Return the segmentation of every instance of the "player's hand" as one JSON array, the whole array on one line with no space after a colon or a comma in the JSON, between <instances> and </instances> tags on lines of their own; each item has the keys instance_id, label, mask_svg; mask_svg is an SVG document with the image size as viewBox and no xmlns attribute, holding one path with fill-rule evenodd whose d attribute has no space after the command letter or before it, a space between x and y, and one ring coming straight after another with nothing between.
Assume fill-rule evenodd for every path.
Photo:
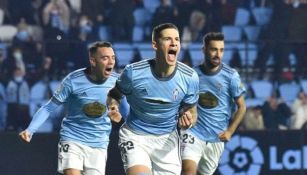
<instances>
[{"instance_id":1,"label":"player's hand","mask_svg":"<svg viewBox=\"0 0 307 175\"><path fill-rule=\"evenodd\" d=\"M19 135L22 140L28 143L31 141L32 135L28 130L25 130L21 132L20 131Z\"/></svg>"},{"instance_id":2,"label":"player's hand","mask_svg":"<svg viewBox=\"0 0 307 175\"><path fill-rule=\"evenodd\" d=\"M188 111L184 112L183 112L179 118L178 120L178 124L180 128L185 129L191 128L193 125L193 119L192 114Z\"/></svg>"},{"instance_id":3,"label":"player's hand","mask_svg":"<svg viewBox=\"0 0 307 175\"><path fill-rule=\"evenodd\" d=\"M108 115L111 120L112 121L118 123L120 122L122 118L121 114L120 114L117 106L111 106L110 108L109 106L109 111Z\"/></svg>"},{"instance_id":4,"label":"player's hand","mask_svg":"<svg viewBox=\"0 0 307 175\"><path fill-rule=\"evenodd\" d=\"M219 134L219 138L222 142L226 142L229 141L232 135L232 133L231 132L226 130L226 131L223 132Z\"/></svg>"}]
</instances>

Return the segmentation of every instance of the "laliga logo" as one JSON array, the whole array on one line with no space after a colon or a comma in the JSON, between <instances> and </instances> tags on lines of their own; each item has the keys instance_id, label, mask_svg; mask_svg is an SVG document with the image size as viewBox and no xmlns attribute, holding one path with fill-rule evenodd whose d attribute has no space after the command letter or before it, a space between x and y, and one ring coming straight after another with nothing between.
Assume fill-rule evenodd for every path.
<instances>
[{"instance_id":1,"label":"laliga logo","mask_svg":"<svg viewBox=\"0 0 307 175\"><path fill-rule=\"evenodd\" d=\"M219 165L219 172L223 175L237 175L241 174L248 175L259 175L261 170L261 167L264 162L263 154L262 153L255 140L249 137L235 135L225 146L225 149L221 158Z\"/></svg>"}]
</instances>

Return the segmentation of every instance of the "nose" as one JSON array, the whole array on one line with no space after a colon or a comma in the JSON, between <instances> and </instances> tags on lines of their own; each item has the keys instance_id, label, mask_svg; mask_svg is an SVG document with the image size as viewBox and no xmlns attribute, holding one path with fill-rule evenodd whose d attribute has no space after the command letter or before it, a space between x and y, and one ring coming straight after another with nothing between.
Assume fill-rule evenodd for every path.
<instances>
[{"instance_id":1,"label":"nose","mask_svg":"<svg viewBox=\"0 0 307 175\"><path fill-rule=\"evenodd\" d=\"M114 64L115 62L115 58L110 58L108 63L110 64Z\"/></svg>"},{"instance_id":2,"label":"nose","mask_svg":"<svg viewBox=\"0 0 307 175\"><path fill-rule=\"evenodd\" d=\"M171 38L171 45L176 46L178 42L177 41L177 40L173 38L172 40Z\"/></svg>"},{"instance_id":3,"label":"nose","mask_svg":"<svg viewBox=\"0 0 307 175\"><path fill-rule=\"evenodd\" d=\"M223 53L223 52L218 50L217 53L217 55L220 59L222 57Z\"/></svg>"}]
</instances>

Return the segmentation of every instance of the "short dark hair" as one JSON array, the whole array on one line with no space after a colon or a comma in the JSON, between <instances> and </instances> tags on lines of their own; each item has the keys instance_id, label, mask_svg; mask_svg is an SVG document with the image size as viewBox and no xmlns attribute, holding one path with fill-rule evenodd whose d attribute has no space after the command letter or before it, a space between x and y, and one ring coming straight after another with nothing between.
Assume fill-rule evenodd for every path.
<instances>
[{"instance_id":1,"label":"short dark hair","mask_svg":"<svg viewBox=\"0 0 307 175\"><path fill-rule=\"evenodd\" d=\"M162 23L164 24L160 24L154 27L152 34L152 41L158 41L158 40L161 36L161 31L166 30L164 29L172 28L177 30L178 31L179 31L176 25L175 25L171 23Z\"/></svg>"},{"instance_id":2,"label":"short dark hair","mask_svg":"<svg viewBox=\"0 0 307 175\"><path fill-rule=\"evenodd\" d=\"M208 45L210 41L215 40L220 41L224 41L224 34L220 32L210 32L206 34L203 38L203 42L206 47Z\"/></svg>"},{"instance_id":3,"label":"short dark hair","mask_svg":"<svg viewBox=\"0 0 307 175\"><path fill-rule=\"evenodd\" d=\"M90 57L91 56L92 56L96 53L98 48L105 47L109 47L107 48L111 47L112 49L112 44L110 42L106 41L98 41L93 43L89 46L88 50L89 52Z\"/></svg>"}]
</instances>

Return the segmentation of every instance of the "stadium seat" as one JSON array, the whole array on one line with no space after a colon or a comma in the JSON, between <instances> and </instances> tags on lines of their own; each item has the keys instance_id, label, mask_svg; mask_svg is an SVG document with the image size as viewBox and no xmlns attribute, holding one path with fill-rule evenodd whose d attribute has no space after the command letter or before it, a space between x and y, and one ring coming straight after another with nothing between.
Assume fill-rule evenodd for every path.
<instances>
[{"instance_id":1,"label":"stadium seat","mask_svg":"<svg viewBox=\"0 0 307 175\"><path fill-rule=\"evenodd\" d=\"M135 42L140 42L144 40L144 31L143 27L139 26L134 26L133 29L132 41Z\"/></svg>"},{"instance_id":2,"label":"stadium seat","mask_svg":"<svg viewBox=\"0 0 307 175\"><path fill-rule=\"evenodd\" d=\"M156 9L160 4L160 0L143 0L143 4L145 8L146 9L152 14L154 13Z\"/></svg>"},{"instance_id":3,"label":"stadium seat","mask_svg":"<svg viewBox=\"0 0 307 175\"><path fill-rule=\"evenodd\" d=\"M273 91L273 84L270 82L266 80L254 80L252 81L251 81L250 85L255 95L255 98L263 101L264 102L267 98L271 96Z\"/></svg>"},{"instance_id":4,"label":"stadium seat","mask_svg":"<svg viewBox=\"0 0 307 175\"><path fill-rule=\"evenodd\" d=\"M98 32L99 36L100 41L101 40L104 40L107 41L111 39L109 37L110 35L108 31L108 27L106 26L100 26L99 29L99 34Z\"/></svg>"},{"instance_id":5,"label":"stadium seat","mask_svg":"<svg viewBox=\"0 0 307 175\"><path fill-rule=\"evenodd\" d=\"M252 9L252 13L255 19L257 25L261 26L265 25L269 23L272 15L272 8L261 7L257 7Z\"/></svg>"},{"instance_id":6,"label":"stadium seat","mask_svg":"<svg viewBox=\"0 0 307 175\"><path fill-rule=\"evenodd\" d=\"M261 28L258 26L247 26L243 27L243 29L248 41L257 41L259 37Z\"/></svg>"},{"instance_id":7,"label":"stadium seat","mask_svg":"<svg viewBox=\"0 0 307 175\"><path fill-rule=\"evenodd\" d=\"M237 26L245 26L249 24L250 16L250 12L246 9L242 8L238 8L236 11L234 25Z\"/></svg>"},{"instance_id":8,"label":"stadium seat","mask_svg":"<svg viewBox=\"0 0 307 175\"><path fill-rule=\"evenodd\" d=\"M256 44L252 43L237 43L236 46L237 49L239 49L239 53L242 60L242 65L247 66L252 66L254 65L254 61L256 60L258 52L258 48Z\"/></svg>"},{"instance_id":9,"label":"stadium seat","mask_svg":"<svg viewBox=\"0 0 307 175\"><path fill-rule=\"evenodd\" d=\"M202 43L198 42L200 43L192 43L188 45L188 50L191 60L193 66L196 66L202 63L204 56L202 51L202 47L203 47Z\"/></svg>"},{"instance_id":10,"label":"stadium seat","mask_svg":"<svg viewBox=\"0 0 307 175\"><path fill-rule=\"evenodd\" d=\"M10 42L17 33L17 28L15 26L11 25L3 25L1 26L0 27L0 40L6 42Z\"/></svg>"},{"instance_id":11,"label":"stadium seat","mask_svg":"<svg viewBox=\"0 0 307 175\"><path fill-rule=\"evenodd\" d=\"M133 44L127 43L118 43L120 42L112 44L115 51L117 60L117 65L119 68L123 68L124 67L132 61L134 54L134 49L132 45Z\"/></svg>"},{"instance_id":12,"label":"stadium seat","mask_svg":"<svg viewBox=\"0 0 307 175\"><path fill-rule=\"evenodd\" d=\"M232 50L234 49L225 49L224 52L223 60L222 61L227 64L229 64L231 59L233 58L234 51Z\"/></svg>"},{"instance_id":13,"label":"stadium seat","mask_svg":"<svg viewBox=\"0 0 307 175\"><path fill-rule=\"evenodd\" d=\"M300 83L301 87L305 94L307 94L307 79L303 79L299 81L301 82Z\"/></svg>"},{"instance_id":14,"label":"stadium seat","mask_svg":"<svg viewBox=\"0 0 307 175\"><path fill-rule=\"evenodd\" d=\"M300 90L300 86L296 83L294 81L292 82L284 83L280 85L279 86L279 91L281 96L285 101L289 105L293 103L293 102L297 96Z\"/></svg>"},{"instance_id":15,"label":"stadium seat","mask_svg":"<svg viewBox=\"0 0 307 175\"><path fill-rule=\"evenodd\" d=\"M138 8L134 10L133 13L134 18L135 22L135 26L137 26L141 27L145 26L146 22L150 20L150 14L148 10L144 8Z\"/></svg>"},{"instance_id":16,"label":"stadium seat","mask_svg":"<svg viewBox=\"0 0 307 175\"><path fill-rule=\"evenodd\" d=\"M240 41L242 36L242 31L241 27L235 26L224 25L223 27L222 25L222 32L224 33L224 37L225 41Z\"/></svg>"}]
</instances>

